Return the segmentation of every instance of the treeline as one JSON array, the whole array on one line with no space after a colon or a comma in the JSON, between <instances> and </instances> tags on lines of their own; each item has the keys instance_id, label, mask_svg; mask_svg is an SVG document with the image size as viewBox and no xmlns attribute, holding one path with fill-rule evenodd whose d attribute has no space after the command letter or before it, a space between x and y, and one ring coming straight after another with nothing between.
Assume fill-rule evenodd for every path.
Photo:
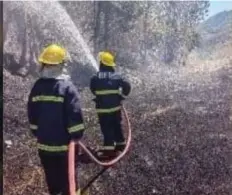
<instances>
[{"instance_id":1,"label":"treeline","mask_svg":"<svg viewBox=\"0 0 232 195\"><path fill-rule=\"evenodd\" d=\"M4 44L4 67L11 71L11 73L26 76L30 74L36 75L37 59L39 53L42 48L51 42L57 42L63 44L71 53L72 60L71 65L71 71L74 76L77 76L76 69L84 68L83 72L90 71L85 68L91 63L83 49L83 41L81 44L78 29L95 57L100 49L108 49L116 54L117 64L123 67L134 69L144 69L158 66L169 65L184 65L186 57L192 49L198 45L199 37L195 29L198 24L204 17L207 12L209 5L209 1L184 1L180 2L170 1L154 2L148 1L86 1L38 2L28 2L17 1L13 2L4 2L4 32L3 36Z\"/></svg>"},{"instance_id":2,"label":"treeline","mask_svg":"<svg viewBox=\"0 0 232 195\"><path fill-rule=\"evenodd\" d=\"M193 1L183 2L167 1L159 2L155 1L131 2L130 1L124 2L106 1L108 2L97 1L92 2L61 2L78 27L82 29L82 33L92 47L95 55L100 49L108 49L116 53L119 63L128 66L132 68L136 68L142 64L147 64L151 65L155 63L160 64L183 64L187 55L192 49L198 45L199 36L195 30L198 24L208 12L209 1Z\"/></svg>"}]
</instances>

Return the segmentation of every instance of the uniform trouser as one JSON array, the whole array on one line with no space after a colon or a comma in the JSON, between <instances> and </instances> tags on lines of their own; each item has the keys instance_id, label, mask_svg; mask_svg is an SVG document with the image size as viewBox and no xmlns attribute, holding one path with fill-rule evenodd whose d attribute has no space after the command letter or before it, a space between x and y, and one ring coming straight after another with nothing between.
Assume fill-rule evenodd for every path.
<instances>
[{"instance_id":1,"label":"uniform trouser","mask_svg":"<svg viewBox=\"0 0 232 195\"><path fill-rule=\"evenodd\" d=\"M46 152L46 153L42 151L39 151L39 155L45 174L46 181L50 195L69 195L69 189L68 170L68 153L60 154L50 154Z\"/></svg>"},{"instance_id":2,"label":"uniform trouser","mask_svg":"<svg viewBox=\"0 0 232 195\"><path fill-rule=\"evenodd\" d=\"M110 113L98 114L101 130L103 134L104 140L104 146L114 146L115 144L118 145L122 144L125 141L121 124L121 111L116 111L118 112Z\"/></svg>"}]
</instances>

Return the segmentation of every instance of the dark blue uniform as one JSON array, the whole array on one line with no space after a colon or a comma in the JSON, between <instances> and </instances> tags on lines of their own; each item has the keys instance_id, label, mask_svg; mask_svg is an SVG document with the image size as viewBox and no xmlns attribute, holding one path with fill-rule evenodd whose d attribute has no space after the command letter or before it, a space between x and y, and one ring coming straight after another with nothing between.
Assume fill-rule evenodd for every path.
<instances>
[{"instance_id":1,"label":"dark blue uniform","mask_svg":"<svg viewBox=\"0 0 232 195\"><path fill-rule=\"evenodd\" d=\"M98 73L91 78L90 87L91 92L97 97L94 100L96 104L96 110L98 114L99 121L104 138L104 149L107 150L107 149L111 150L115 149L115 144L117 150L125 146L125 142L121 126L121 103L125 96L129 95L131 88L130 83L123 78L120 74L114 72L114 70L105 68L102 67Z\"/></svg>"},{"instance_id":2,"label":"dark blue uniform","mask_svg":"<svg viewBox=\"0 0 232 195\"><path fill-rule=\"evenodd\" d=\"M29 96L28 103L28 117L31 131L36 138L37 138L38 144L39 155L46 174L46 178L50 194L57 194L61 192L64 194L69 194L68 173L68 145L71 139L79 139L83 136L84 128L83 120L81 110L80 108L79 95L74 85L70 81L51 78L41 78L36 81Z\"/></svg>"}]
</instances>

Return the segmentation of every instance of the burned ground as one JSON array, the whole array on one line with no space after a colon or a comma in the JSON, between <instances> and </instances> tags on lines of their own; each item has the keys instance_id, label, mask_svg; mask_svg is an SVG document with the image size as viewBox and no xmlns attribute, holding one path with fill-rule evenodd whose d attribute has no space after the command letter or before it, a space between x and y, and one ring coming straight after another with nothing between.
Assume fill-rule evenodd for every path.
<instances>
[{"instance_id":1,"label":"burned ground","mask_svg":"<svg viewBox=\"0 0 232 195\"><path fill-rule=\"evenodd\" d=\"M190 81L171 81L159 86L159 90L155 87L151 88L147 86L147 92L141 85L133 89L131 97L125 102L130 118L133 132L132 145L131 150L125 158L113 168L103 175L91 188L93 194L105 195L110 194L141 194L184 195L188 194L195 195L232 195L231 181L232 177L231 168L232 135L231 126L231 77L232 71L230 63L229 66L222 67L210 73L208 80L202 77L202 81L194 81L196 76ZM46 187L42 170L36 153L35 142L29 133L26 115L26 100L32 81L28 78L13 76L8 72L4 70L4 140L12 140L14 145L10 148L4 148L4 193L8 195L31 194L34 190L37 195L44 194ZM101 140L99 128L89 90L83 89L81 93L83 109L87 128L84 141L91 146L100 144ZM101 168L94 165L81 165L80 171L83 183Z\"/></svg>"}]
</instances>

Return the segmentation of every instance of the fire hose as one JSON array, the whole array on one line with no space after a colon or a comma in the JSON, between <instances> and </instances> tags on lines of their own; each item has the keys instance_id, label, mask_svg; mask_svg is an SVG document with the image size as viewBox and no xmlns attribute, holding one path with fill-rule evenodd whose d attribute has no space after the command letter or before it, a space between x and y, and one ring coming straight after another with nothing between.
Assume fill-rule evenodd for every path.
<instances>
[{"instance_id":1,"label":"fire hose","mask_svg":"<svg viewBox=\"0 0 232 195\"><path fill-rule=\"evenodd\" d=\"M115 164L125 156L129 149L131 141L131 126L128 115L123 105L122 107L122 113L124 114L124 118L126 121L126 129L128 132L128 134L125 148L121 154L114 159L110 161L104 162L99 161L90 151L81 141L79 141L76 143L73 141L70 142L69 147L68 162L69 160L69 183L70 195L75 195L77 194L76 185L78 188L78 184L76 184L75 176L76 178L77 176L77 172L75 175L75 144L79 145L77 146L81 148L82 148L84 152L88 155L93 162L104 167L99 173L90 180L86 186L82 189L80 194L84 192L96 179L110 167Z\"/></svg>"}]
</instances>

